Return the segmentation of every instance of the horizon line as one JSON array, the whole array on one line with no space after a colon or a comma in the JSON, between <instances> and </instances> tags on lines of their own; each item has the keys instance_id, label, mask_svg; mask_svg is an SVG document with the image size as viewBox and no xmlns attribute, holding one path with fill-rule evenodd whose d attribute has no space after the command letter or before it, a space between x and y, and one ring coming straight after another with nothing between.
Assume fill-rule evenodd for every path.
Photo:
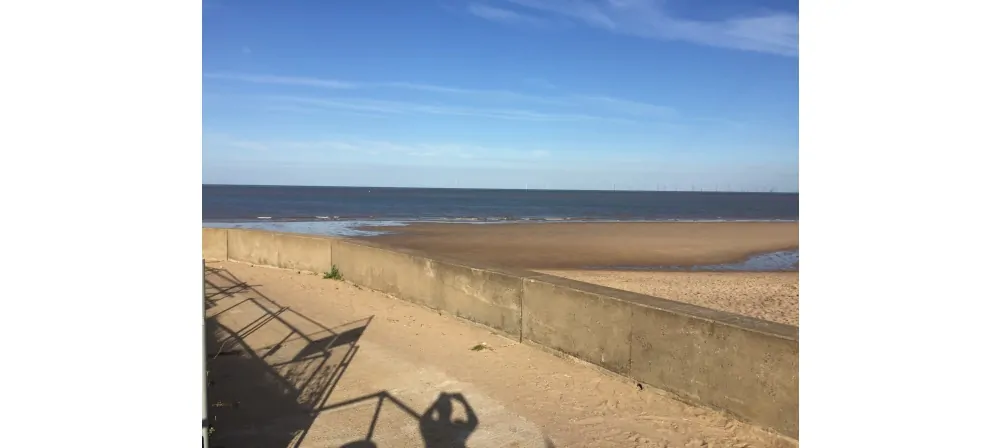
<instances>
[{"instance_id":1,"label":"horizon line","mask_svg":"<svg viewBox=\"0 0 1000 448\"><path fill-rule=\"evenodd\" d=\"M549 188L524 188L502 187L487 188L481 187L409 187L338 185L310 185L252 184L206 183L202 182L202 186L223 187L274 187L297 188L341 188L364 189L400 189L423 190L455 190L488 191L564 191L628 193L697 193L716 194L720 193L737 194L799 194L799 191L781 191L773 188L769 191L701 189L671 190L625 189L571 189Z\"/></svg>"}]
</instances>

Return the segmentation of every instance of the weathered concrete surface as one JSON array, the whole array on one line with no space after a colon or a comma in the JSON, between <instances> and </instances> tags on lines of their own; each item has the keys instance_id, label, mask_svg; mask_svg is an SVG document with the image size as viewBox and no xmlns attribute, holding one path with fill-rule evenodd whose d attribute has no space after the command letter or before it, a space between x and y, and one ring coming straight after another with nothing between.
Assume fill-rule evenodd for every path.
<instances>
[{"instance_id":1,"label":"weathered concrete surface","mask_svg":"<svg viewBox=\"0 0 1000 448\"><path fill-rule=\"evenodd\" d=\"M388 447L661 447L665 446L766 447L797 446L794 442L709 410L688 405L648 389L643 390L579 363L574 363L498 336L483 327L363 288L311 274L230 262L209 263L207 324L212 337L209 348L210 410L214 446L319 447L369 446ZM469 349L485 341L489 349L474 351Z\"/></svg>"},{"instance_id":2,"label":"weathered concrete surface","mask_svg":"<svg viewBox=\"0 0 1000 448\"><path fill-rule=\"evenodd\" d=\"M283 268L301 270L317 273L328 272L331 266L331 240L326 238L303 236L263 231L240 229L228 229L228 259Z\"/></svg>"},{"instance_id":3,"label":"weathered concrete surface","mask_svg":"<svg viewBox=\"0 0 1000 448\"><path fill-rule=\"evenodd\" d=\"M223 261L228 259L227 233L227 229L202 228L202 253L204 258L208 260L219 261Z\"/></svg>"},{"instance_id":4,"label":"weathered concrete surface","mask_svg":"<svg viewBox=\"0 0 1000 448\"><path fill-rule=\"evenodd\" d=\"M521 277L427 258L418 254L396 251L351 241L335 240L333 247L334 261L346 279L415 303L421 304L498 330L516 339L521 339Z\"/></svg>"},{"instance_id":5,"label":"weathered concrete surface","mask_svg":"<svg viewBox=\"0 0 1000 448\"><path fill-rule=\"evenodd\" d=\"M629 371L630 348L629 325L632 310L628 303L617 300L607 295L580 290L589 285L555 277L542 276L524 280L523 317L524 339L592 363L616 373L627 375Z\"/></svg>"},{"instance_id":6,"label":"weathered concrete surface","mask_svg":"<svg viewBox=\"0 0 1000 448\"><path fill-rule=\"evenodd\" d=\"M673 392L692 400L729 411L745 419L779 431L798 439L798 345L796 328L776 324L771 328L749 331L721 321L686 315L673 310L636 304L632 311L632 355L630 376L641 382Z\"/></svg>"},{"instance_id":7,"label":"weathered concrete surface","mask_svg":"<svg viewBox=\"0 0 1000 448\"><path fill-rule=\"evenodd\" d=\"M385 248L367 241L309 237L231 228L228 232L228 257L232 260L322 273L335 264L346 280L492 328L518 341L526 341L569 355L646 384L676 393L687 399L731 412L739 417L796 438L798 434L798 328L548 275L493 268L439 257L433 258L417 251Z\"/></svg>"},{"instance_id":8,"label":"weathered concrete surface","mask_svg":"<svg viewBox=\"0 0 1000 448\"><path fill-rule=\"evenodd\" d=\"M278 266L277 254L274 247L274 239L277 233L238 229L227 229L228 239L228 259L232 260L265 265Z\"/></svg>"},{"instance_id":9,"label":"weathered concrete surface","mask_svg":"<svg viewBox=\"0 0 1000 448\"><path fill-rule=\"evenodd\" d=\"M330 239L279 234L273 239L278 262L276 266L282 268L308 271L315 273L321 273L328 272L331 267L331 243Z\"/></svg>"},{"instance_id":10,"label":"weathered concrete surface","mask_svg":"<svg viewBox=\"0 0 1000 448\"><path fill-rule=\"evenodd\" d=\"M501 331L517 340L521 338L521 320L522 278L500 273L434 261L431 272L442 284L442 310L457 316Z\"/></svg>"},{"instance_id":11,"label":"weathered concrete surface","mask_svg":"<svg viewBox=\"0 0 1000 448\"><path fill-rule=\"evenodd\" d=\"M333 240L333 262L347 280L394 296L409 301L436 309L441 309L441 283L433 278L432 261L400 252L359 244L345 240Z\"/></svg>"}]
</instances>

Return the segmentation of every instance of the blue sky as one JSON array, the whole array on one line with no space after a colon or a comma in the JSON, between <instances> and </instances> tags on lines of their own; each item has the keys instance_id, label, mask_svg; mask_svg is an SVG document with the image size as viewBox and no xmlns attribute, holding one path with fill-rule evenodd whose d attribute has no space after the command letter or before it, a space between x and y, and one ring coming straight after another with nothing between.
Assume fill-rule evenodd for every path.
<instances>
[{"instance_id":1,"label":"blue sky","mask_svg":"<svg viewBox=\"0 0 1000 448\"><path fill-rule=\"evenodd\" d=\"M733 189L798 191L798 6L796 1L587 0L375 0L303 1L203 0L203 179L204 183L506 188L631 189Z\"/></svg>"}]
</instances>

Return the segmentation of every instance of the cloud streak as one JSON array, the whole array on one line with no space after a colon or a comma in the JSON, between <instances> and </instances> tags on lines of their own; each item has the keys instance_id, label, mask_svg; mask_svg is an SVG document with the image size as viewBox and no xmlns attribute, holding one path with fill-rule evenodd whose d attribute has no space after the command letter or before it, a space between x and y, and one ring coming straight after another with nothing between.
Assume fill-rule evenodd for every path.
<instances>
[{"instance_id":1,"label":"cloud streak","mask_svg":"<svg viewBox=\"0 0 1000 448\"><path fill-rule=\"evenodd\" d=\"M462 116L525 121L548 122L612 121L629 122L629 120L623 119L582 114L573 114L551 113L517 109L498 109L474 108L407 102L352 98L344 99L332 99L308 97L274 96L272 99L293 103L359 112L368 112L392 115L405 114L416 114Z\"/></svg>"},{"instance_id":2,"label":"cloud streak","mask_svg":"<svg viewBox=\"0 0 1000 448\"><path fill-rule=\"evenodd\" d=\"M651 116L667 118L675 115L676 111L668 107L635 101L605 96L579 95L572 98L578 103L601 107L605 109L632 116Z\"/></svg>"},{"instance_id":3,"label":"cloud streak","mask_svg":"<svg viewBox=\"0 0 1000 448\"><path fill-rule=\"evenodd\" d=\"M753 16L715 20L693 20L681 18L667 12L662 6L662 0L504 0L520 7L568 19L594 28L625 35L667 41L681 41L713 47L765 53L793 57L798 56L798 16L788 13L770 13Z\"/></svg>"},{"instance_id":4,"label":"cloud streak","mask_svg":"<svg viewBox=\"0 0 1000 448\"><path fill-rule=\"evenodd\" d=\"M217 145L243 150L262 152L270 150L268 146L262 142L250 140L235 138L226 134L206 134L204 138L206 142L210 142Z\"/></svg>"},{"instance_id":5,"label":"cloud streak","mask_svg":"<svg viewBox=\"0 0 1000 448\"><path fill-rule=\"evenodd\" d=\"M545 105L573 107L601 107L618 112L636 116L653 115L669 116L675 114L674 110L668 107L624 99L597 95L572 95L560 97L554 97L540 96L500 90L474 89L447 87L423 84L403 83L386 83L387 86L416 90L420 90L441 93L474 96L498 100L508 100L521 101Z\"/></svg>"},{"instance_id":6,"label":"cloud streak","mask_svg":"<svg viewBox=\"0 0 1000 448\"><path fill-rule=\"evenodd\" d=\"M237 150L270 152L274 154L305 153L316 153L370 156L382 156L394 158L435 159L490 161L523 161L548 159L552 154L547 150L533 149L514 149L451 143L400 143L388 141L352 138L346 138L334 140L316 140L294 141L272 140L250 140L231 136L227 134L208 134L205 142L209 147L237 149Z\"/></svg>"},{"instance_id":7,"label":"cloud streak","mask_svg":"<svg viewBox=\"0 0 1000 448\"><path fill-rule=\"evenodd\" d=\"M388 113L420 113L446 115L480 116L489 118L514 119L537 121L576 121L597 120L629 122L639 118L667 119L676 117L676 111L669 107L625 99L599 95L588 95L542 96L503 90L465 88L406 82L389 82L361 83L321 78L230 73L205 73L205 78L261 84L314 87L341 90L394 89L429 92L496 102L526 103L538 106L579 109L588 108L601 111L603 115L551 113L517 109L486 109L362 99L339 100L322 98L312 99L297 97L296 102L365 112ZM621 118L608 117L607 114L622 115Z\"/></svg>"},{"instance_id":8,"label":"cloud streak","mask_svg":"<svg viewBox=\"0 0 1000 448\"><path fill-rule=\"evenodd\" d=\"M538 104L559 105L567 105L565 99L532 95L516 92L502 90L476 89L464 88L405 82L388 82L374 85L385 87L448 94L480 97L484 99L503 101L524 101Z\"/></svg>"},{"instance_id":9,"label":"cloud streak","mask_svg":"<svg viewBox=\"0 0 1000 448\"><path fill-rule=\"evenodd\" d=\"M203 77L211 79L215 79L246 82L260 84L274 84L326 88L341 89L352 89L358 87L356 84L337 80L301 77L262 75L231 73L204 73Z\"/></svg>"},{"instance_id":10,"label":"cloud streak","mask_svg":"<svg viewBox=\"0 0 1000 448\"><path fill-rule=\"evenodd\" d=\"M536 17L501 8L491 6L480 3L471 3L467 8L470 14L483 19L506 24L525 25L540 27L544 26L548 24L546 20Z\"/></svg>"}]
</instances>

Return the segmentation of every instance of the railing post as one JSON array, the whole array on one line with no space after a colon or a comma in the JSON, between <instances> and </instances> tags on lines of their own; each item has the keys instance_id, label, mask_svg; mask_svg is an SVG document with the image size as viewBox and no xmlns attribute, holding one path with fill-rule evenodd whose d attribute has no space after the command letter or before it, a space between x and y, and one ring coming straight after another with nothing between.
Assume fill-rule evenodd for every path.
<instances>
[{"instance_id":1,"label":"railing post","mask_svg":"<svg viewBox=\"0 0 1000 448\"><path fill-rule=\"evenodd\" d=\"M209 448L209 429L208 396L208 389L207 350L206 315L206 310L205 301L207 296L205 275L206 267L204 258L202 261L202 270L203 280L202 278L203 291L201 311L202 327L202 356L202 373L201 373L203 385L203 406L202 435L203 439L202 448Z\"/></svg>"}]
</instances>

